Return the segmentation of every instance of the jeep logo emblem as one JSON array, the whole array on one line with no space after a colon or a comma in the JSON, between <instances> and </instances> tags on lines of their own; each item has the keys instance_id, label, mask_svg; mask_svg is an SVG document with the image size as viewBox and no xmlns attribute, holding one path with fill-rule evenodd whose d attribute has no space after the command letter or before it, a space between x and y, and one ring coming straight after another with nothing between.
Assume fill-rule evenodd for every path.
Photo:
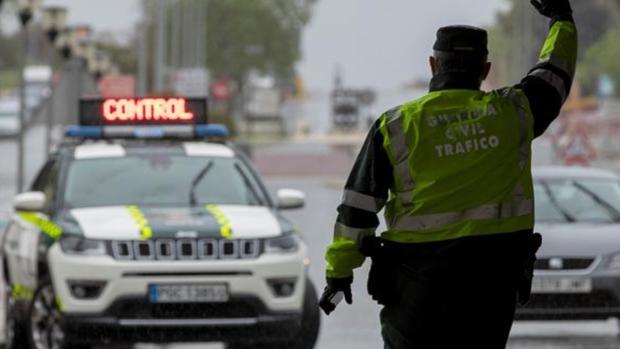
<instances>
[{"instance_id":1,"label":"jeep logo emblem","mask_svg":"<svg viewBox=\"0 0 620 349\"><path fill-rule=\"evenodd\" d=\"M563 260L560 258L551 258L549 261L549 268L552 269L557 269L555 270L563 269L564 267Z\"/></svg>"}]
</instances>

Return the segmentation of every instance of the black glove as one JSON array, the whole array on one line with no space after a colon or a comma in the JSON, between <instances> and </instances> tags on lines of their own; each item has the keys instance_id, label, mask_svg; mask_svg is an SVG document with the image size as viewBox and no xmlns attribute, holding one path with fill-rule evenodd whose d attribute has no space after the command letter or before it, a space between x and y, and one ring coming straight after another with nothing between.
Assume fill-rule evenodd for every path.
<instances>
[{"instance_id":1,"label":"black glove","mask_svg":"<svg viewBox=\"0 0 620 349\"><path fill-rule=\"evenodd\" d=\"M572 15L572 9L569 0L531 0L532 5L544 16L551 18L563 18Z\"/></svg>"},{"instance_id":2,"label":"black glove","mask_svg":"<svg viewBox=\"0 0 620 349\"><path fill-rule=\"evenodd\" d=\"M334 303L334 298L338 292L343 292L345 300L348 304L352 304L352 298L351 285L353 281L353 276L348 278L327 278L327 284L321 297L319 303L319 307L328 315L336 309L337 304Z\"/></svg>"}]
</instances>

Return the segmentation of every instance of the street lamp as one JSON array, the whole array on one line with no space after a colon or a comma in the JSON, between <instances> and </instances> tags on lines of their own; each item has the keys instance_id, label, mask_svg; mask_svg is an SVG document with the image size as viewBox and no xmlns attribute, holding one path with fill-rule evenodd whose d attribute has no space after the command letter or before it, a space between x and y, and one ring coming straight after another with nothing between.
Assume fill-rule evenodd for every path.
<instances>
[{"instance_id":1,"label":"street lamp","mask_svg":"<svg viewBox=\"0 0 620 349\"><path fill-rule=\"evenodd\" d=\"M67 61L71 58L72 52L71 37L71 33L72 29L65 27L60 30L56 39L56 45L55 45L63 59Z\"/></svg>"},{"instance_id":2,"label":"street lamp","mask_svg":"<svg viewBox=\"0 0 620 349\"><path fill-rule=\"evenodd\" d=\"M89 25L76 25L71 27L70 34L70 39L72 46L76 46L83 42L91 41L91 36L92 30Z\"/></svg>"},{"instance_id":3,"label":"street lamp","mask_svg":"<svg viewBox=\"0 0 620 349\"><path fill-rule=\"evenodd\" d=\"M66 23L67 15L67 8L63 7L45 7L43 10L42 22L43 28L48 36L48 38L53 45L55 43L58 36L64 27Z\"/></svg>"},{"instance_id":4,"label":"street lamp","mask_svg":"<svg viewBox=\"0 0 620 349\"><path fill-rule=\"evenodd\" d=\"M16 186L17 192L22 192L24 185L24 136L26 124L25 86L24 69L28 57L28 26L36 11L40 6L42 0L17 0L17 11L20 22L22 26L22 32L23 38L22 42L21 57L18 68L20 79L19 104L19 130L17 139L18 147L17 155L18 159Z\"/></svg>"},{"instance_id":5,"label":"street lamp","mask_svg":"<svg viewBox=\"0 0 620 349\"><path fill-rule=\"evenodd\" d=\"M30 21L34 15L35 12L40 8L42 0L18 0L17 3L18 16L23 27L25 27Z\"/></svg>"},{"instance_id":6,"label":"street lamp","mask_svg":"<svg viewBox=\"0 0 620 349\"><path fill-rule=\"evenodd\" d=\"M67 16L67 9L63 7L47 7L43 9L43 28L47 35L50 42L50 48L48 51L48 64L51 70L53 69L54 63L54 51L53 49L60 34L65 25ZM46 151L49 155L51 148L51 140L52 128L54 124L54 102L54 84L53 79L49 79L49 92L47 109L46 130L45 139Z\"/></svg>"},{"instance_id":7,"label":"street lamp","mask_svg":"<svg viewBox=\"0 0 620 349\"><path fill-rule=\"evenodd\" d=\"M76 57L81 59L85 63L87 68L89 62L95 54L96 49L92 41L79 41L74 48Z\"/></svg>"},{"instance_id":8,"label":"street lamp","mask_svg":"<svg viewBox=\"0 0 620 349\"><path fill-rule=\"evenodd\" d=\"M62 31L58 40L59 41L57 45L61 53L67 61L65 78L64 80L67 84L66 97L67 95L66 105L68 110L67 115L77 116L79 111L79 103L82 93L82 83L84 68L82 49L82 42L90 40L91 32L90 26L86 25L74 25ZM71 120L73 123L75 120Z\"/></svg>"},{"instance_id":9,"label":"street lamp","mask_svg":"<svg viewBox=\"0 0 620 349\"><path fill-rule=\"evenodd\" d=\"M96 81L99 81L104 74L107 73L111 66L111 62L108 55L103 51L99 50L94 52L94 54L89 57L89 70L94 77Z\"/></svg>"}]
</instances>

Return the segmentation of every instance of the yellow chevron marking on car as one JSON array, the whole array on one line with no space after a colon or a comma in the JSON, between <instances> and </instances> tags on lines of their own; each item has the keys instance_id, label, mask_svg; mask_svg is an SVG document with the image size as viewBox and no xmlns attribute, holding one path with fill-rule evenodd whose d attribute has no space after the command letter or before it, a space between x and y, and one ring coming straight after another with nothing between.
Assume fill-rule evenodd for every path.
<instances>
[{"instance_id":1,"label":"yellow chevron marking on car","mask_svg":"<svg viewBox=\"0 0 620 349\"><path fill-rule=\"evenodd\" d=\"M22 284L13 284L11 287L11 295L14 299L19 300L31 300L34 296L34 290L25 286Z\"/></svg>"},{"instance_id":2,"label":"yellow chevron marking on car","mask_svg":"<svg viewBox=\"0 0 620 349\"><path fill-rule=\"evenodd\" d=\"M230 221L219 207L216 205L210 204L212 205L207 205L208 212L212 214L215 219L220 226L220 233L222 237L228 239L232 237L232 227Z\"/></svg>"},{"instance_id":3,"label":"yellow chevron marking on car","mask_svg":"<svg viewBox=\"0 0 620 349\"><path fill-rule=\"evenodd\" d=\"M64 309L64 304L62 300L63 299L58 296L56 296L55 299L56 304L59 311L60 309L61 313Z\"/></svg>"},{"instance_id":4,"label":"yellow chevron marking on car","mask_svg":"<svg viewBox=\"0 0 620 349\"><path fill-rule=\"evenodd\" d=\"M153 233L148 221L140 209L136 206L128 206L127 209L129 214L135 222L140 232L142 240L146 240L152 237Z\"/></svg>"},{"instance_id":5,"label":"yellow chevron marking on car","mask_svg":"<svg viewBox=\"0 0 620 349\"><path fill-rule=\"evenodd\" d=\"M30 212L18 212L19 217L25 221L35 226L51 238L55 240L59 238L62 234L62 228L61 228L53 222L45 217L38 213Z\"/></svg>"}]
</instances>

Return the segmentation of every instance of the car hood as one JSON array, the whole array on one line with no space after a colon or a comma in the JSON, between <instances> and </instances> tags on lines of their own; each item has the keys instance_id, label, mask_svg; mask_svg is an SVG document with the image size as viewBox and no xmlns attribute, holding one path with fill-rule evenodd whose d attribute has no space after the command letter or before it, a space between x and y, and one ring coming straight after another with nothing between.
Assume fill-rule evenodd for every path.
<instances>
[{"instance_id":1,"label":"car hood","mask_svg":"<svg viewBox=\"0 0 620 349\"><path fill-rule=\"evenodd\" d=\"M535 230L543 235L543 244L538 254L538 257L569 256L578 257L591 257L620 252L620 224L583 224L537 224Z\"/></svg>"},{"instance_id":2,"label":"car hood","mask_svg":"<svg viewBox=\"0 0 620 349\"><path fill-rule=\"evenodd\" d=\"M149 208L141 207L137 210L132 211L129 207L121 206L71 209L64 212L59 223L68 234L79 234L91 239L120 240L141 240L144 226L150 228L153 238L213 238L222 237L222 225L229 225L232 238L242 239L265 238L278 236L292 229L286 220L279 215L277 211L267 207L222 205L218 205L215 210L204 207L188 208ZM146 222L141 222L141 217L145 218Z\"/></svg>"}]
</instances>

